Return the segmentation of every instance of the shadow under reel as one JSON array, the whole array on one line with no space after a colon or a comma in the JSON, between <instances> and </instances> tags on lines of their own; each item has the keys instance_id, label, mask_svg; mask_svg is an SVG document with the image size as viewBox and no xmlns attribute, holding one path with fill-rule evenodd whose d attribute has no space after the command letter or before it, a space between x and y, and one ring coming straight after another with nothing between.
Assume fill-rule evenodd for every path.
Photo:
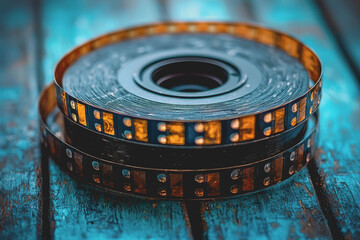
<instances>
[{"instance_id":1,"label":"shadow under reel","mask_svg":"<svg viewBox=\"0 0 360 240\"><path fill-rule=\"evenodd\" d=\"M166 22L131 28L103 35L79 46L64 56L55 67L55 82L44 89L39 102L43 140L49 155L71 176L83 182L117 192L149 198L176 199L211 199L235 196L259 190L271 186L289 178L304 167L316 150L318 118L318 109L321 93L321 64L314 52L296 39L284 33L245 23L191 22Z\"/></svg>"}]
</instances>

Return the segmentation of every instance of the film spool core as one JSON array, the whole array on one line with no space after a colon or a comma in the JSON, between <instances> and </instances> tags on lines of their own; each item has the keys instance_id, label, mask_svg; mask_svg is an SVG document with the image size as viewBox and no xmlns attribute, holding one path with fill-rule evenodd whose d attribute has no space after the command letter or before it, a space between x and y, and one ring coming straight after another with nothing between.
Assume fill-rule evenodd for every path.
<instances>
[{"instance_id":1,"label":"film spool core","mask_svg":"<svg viewBox=\"0 0 360 240\"><path fill-rule=\"evenodd\" d=\"M231 65L230 63L207 57L191 56L178 56L157 60L144 67L138 74L135 74L134 81L143 88L156 94L160 94L171 97L186 98L199 98L215 96L221 94L234 90L240 87L246 82L246 78L242 79L239 69Z\"/></svg>"},{"instance_id":2,"label":"film spool core","mask_svg":"<svg viewBox=\"0 0 360 240\"><path fill-rule=\"evenodd\" d=\"M213 64L210 59L203 59L203 60L192 57L182 58L165 60L165 63L154 71L152 75L152 79L155 84L167 89L178 92L197 92L208 91L222 86L228 79L229 75L227 70L216 64Z\"/></svg>"},{"instance_id":3,"label":"film spool core","mask_svg":"<svg viewBox=\"0 0 360 240\"><path fill-rule=\"evenodd\" d=\"M138 85L144 89L154 93L169 97L182 98L207 98L231 92L242 87L248 79L241 74L241 70L235 65L240 63L231 62L225 59L215 58L200 54L194 55L181 55L179 51L170 53L167 58L165 53L161 58L145 58L142 62L151 62L143 67L139 71L134 73L134 80Z\"/></svg>"},{"instance_id":4,"label":"film spool core","mask_svg":"<svg viewBox=\"0 0 360 240\"><path fill-rule=\"evenodd\" d=\"M161 51L133 59L123 68L119 70L118 75L119 82L123 88L131 93L158 102L163 102L175 104L206 104L227 101L249 94L257 88L262 80L261 72L256 66L245 59L239 58L231 58L225 54L209 50L203 51L183 48L183 49ZM189 99L196 99L196 101L189 101Z\"/></svg>"}]
</instances>

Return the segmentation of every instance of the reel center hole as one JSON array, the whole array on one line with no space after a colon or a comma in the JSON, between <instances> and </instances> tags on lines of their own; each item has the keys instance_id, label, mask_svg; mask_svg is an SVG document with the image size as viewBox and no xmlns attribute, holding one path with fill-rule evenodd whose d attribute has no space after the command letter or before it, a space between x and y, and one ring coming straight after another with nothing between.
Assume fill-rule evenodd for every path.
<instances>
[{"instance_id":1,"label":"reel center hole","mask_svg":"<svg viewBox=\"0 0 360 240\"><path fill-rule=\"evenodd\" d=\"M192 58L188 57L184 58L170 59L154 71L152 75L152 79L155 84L166 89L179 92L198 92L207 91L218 87L224 84L228 79L228 74L226 70L220 66L219 66L204 58Z\"/></svg>"}]
</instances>

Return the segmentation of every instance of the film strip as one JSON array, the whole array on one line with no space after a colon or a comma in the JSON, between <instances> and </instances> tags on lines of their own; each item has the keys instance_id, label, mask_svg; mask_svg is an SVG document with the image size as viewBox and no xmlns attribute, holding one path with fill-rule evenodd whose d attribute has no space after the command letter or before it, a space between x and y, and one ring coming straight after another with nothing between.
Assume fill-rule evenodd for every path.
<instances>
[{"instance_id":1,"label":"film strip","mask_svg":"<svg viewBox=\"0 0 360 240\"><path fill-rule=\"evenodd\" d=\"M52 83L43 93L40 102L42 121L41 129L45 145L50 155L62 168L66 172L75 178L88 184L109 189L118 192L149 198L184 199L210 199L222 197L229 197L260 190L285 180L304 168L314 154L316 149L317 125L317 114L313 117L315 122L312 127L300 141L292 147L270 158L231 167L208 169L160 169L141 167L114 162L95 157L79 150L62 140L47 127L46 119L56 105L54 85Z\"/></svg>"},{"instance_id":2,"label":"film strip","mask_svg":"<svg viewBox=\"0 0 360 240\"><path fill-rule=\"evenodd\" d=\"M314 52L297 40L284 33L245 23L185 22L180 23L160 23L127 29L101 36L76 48L62 58L55 69L55 82L44 89L39 101L42 135L48 155L57 162L66 173L85 183L117 192L149 198L182 199L211 199L235 196L260 190L285 180L304 168L315 152L318 126L318 108L321 97L321 64ZM63 89L63 78L66 71L82 57L94 51L119 42L155 36L185 34L224 34L257 42L280 49L299 61L306 70L311 81L306 92L278 106L251 114L240 114L236 117L198 120L174 119L155 119L137 115L131 115L92 104L70 94ZM61 130L57 133L49 126L53 120L48 117L56 111L58 106L64 118L65 125L57 127ZM140 155L135 153L143 151Z\"/></svg>"},{"instance_id":3,"label":"film strip","mask_svg":"<svg viewBox=\"0 0 360 240\"><path fill-rule=\"evenodd\" d=\"M133 141L151 144L165 145L186 146L221 145L238 143L263 139L293 128L309 119L319 106L321 97L321 63L313 51L297 40L283 33L258 26L240 23L202 23L163 23L138 27L107 34L86 43L76 48L61 59L55 70L55 80L58 106L69 119L80 124L84 127L102 134L128 141ZM65 72L76 60L94 50L122 41L126 41L147 36L166 34L195 33L207 33L216 35L224 33L258 42L279 48L300 61L308 72L313 84L304 94L281 106L251 115L243 115L230 119L225 118L212 121L181 121L177 120L169 121L154 120L126 115L86 103L62 90L62 78Z\"/></svg>"}]
</instances>

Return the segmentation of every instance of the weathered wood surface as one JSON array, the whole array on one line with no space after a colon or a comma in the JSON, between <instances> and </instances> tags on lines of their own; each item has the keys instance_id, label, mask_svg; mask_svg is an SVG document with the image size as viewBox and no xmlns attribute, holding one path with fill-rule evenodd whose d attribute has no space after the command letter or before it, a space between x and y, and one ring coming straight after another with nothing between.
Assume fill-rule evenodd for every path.
<instances>
[{"instance_id":1,"label":"weathered wood surface","mask_svg":"<svg viewBox=\"0 0 360 240\"><path fill-rule=\"evenodd\" d=\"M191 233L188 225L188 221L184 211L184 205L178 202L166 201L151 201L115 195L110 193L105 193L95 189L90 188L78 183L62 172L55 164L51 164L50 168L51 214L51 236L57 239L166 239L191 239Z\"/></svg>"},{"instance_id":2,"label":"weathered wood surface","mask_svg":"<svg viewBox=\"0 0 360 240\"><path fill-rule=\"evenodd\" d=\"M1 210L0 239L32 239L36 238L75 239L132 239L136 238L171 239L203 238L208 239L276 239L335 238L360 239L360 233L360 103L359 86L343 53L340 41L350 46L359 47L355 42L346 42L349 36L356 37L340 26L342 39L335 38L317 5L312 1L295 1L275 0L268 1L224 0L193 1L187 0L132 0L99 2L94 0L66 1L45 0L39 5L32 5L24 0L0 2L0 53L6 57L0 57L0 109L2 114L0 129L0 206ZM310 167L294 178L270 189L230 200L189 203L165 201L149 201L115 195L84 186L62 173L52 161L43 161L41 166L36 107L39 84L51 82L54 65L66 51L92 37L118 28L161 20L205 20L260 22L268 26L291 33L302 40L317 52L324 65L324 87L321 111L320 153ZM349 20L347 16L334 22L341 24ZM360 62L355 54L349 54L356 64ZM336 9L334 1L329 1L329 9ZM334 20L340 18L329 11Z\"/></svg>"},{"instance_id":3,"label":"weathered wood surface","mask_svg":"<svg viewBox=\"0 0 360 240\"><path fill-rule=\"evenodd\" d=\"M36 60L35 43L36 38L35 31L35 21L31 5L27 1L15 0L10 2L0 1L0 8L0 110L1 114L0 121L0 239L26 239L28 235L34 238L41 235L42 228L41 195L41 169L38 132L37 100L38 90L36 78L37 76L35 64Z\"/></svg>"},{"instance_id":4,"label":"weathered wood surface","mask_svg":"<svg viewBox=\"0 0 360 240\"><path fill-rule=\"evenodd\" d=\"M151 201L115 196L94 190L77 183L61 171L54 163L50 161L50 235L57 239L77 239L81 238L92 239L145 239L149 238L158 239L185 239L192 238L184 203L168 201ZM161 9L156 2L147 0L139 1L129 0L104 2L100 4L96 1L56 1L50 0L44 2L42 13L45 52L43 68L47 82L52 81L52 71L53 67L62 55L73 47L91 38L109 31L152 21L160 21Z\"/></svg>"}]
</instances>

